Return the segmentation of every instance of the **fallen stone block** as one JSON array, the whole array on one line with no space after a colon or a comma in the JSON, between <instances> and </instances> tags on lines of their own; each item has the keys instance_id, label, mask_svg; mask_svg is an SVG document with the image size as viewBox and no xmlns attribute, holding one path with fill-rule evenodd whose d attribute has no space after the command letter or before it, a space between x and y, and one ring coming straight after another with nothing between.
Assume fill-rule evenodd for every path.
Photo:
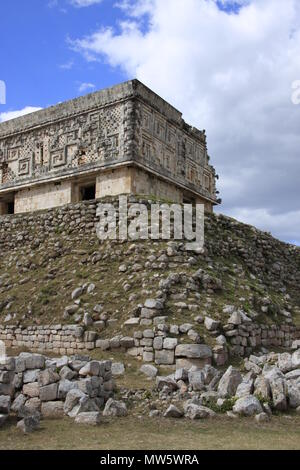
<instances>
[{"instance_id":1,"label":"fallen stone block","mask_svg":"<svg viewBox=\"0 0 300 470\"><path fill-rule=\"evenodd\" d=\"M0 414L9 414L10 412L11 403L11 399L10 396L6 396L2 395L1 397L0 395Z\"/></svg>"},{"instance_id":2,"label":"fallen stone block","mask_svg":"<svg viewBox=\"0 0 300 470\"><path fill-rule=\"evenodd\" d=\"M115 400L111 398L107 401L103 412L103 416L115 416L122 417L127 415L127 408L125 403L120 401Z\"/></svg>"},{"instance_id":3,"label":"fallen stone block","mask_svg":"<svg viewBox=\"0 0 300 470\"><path fill-rule=\"evenodd\" d=\"M95 426L100 424L101 420L101 416L100 412L81 412L83 413L79 413L75 418L75 423L80 424L92 425Z\"/></svg>"},{"instance_id":4,"label":"fallen stone block","mask_svg":"<svg viewBox=\"0 0 300 470\"><path fill-rule=\"evenodd\" d=\"M233 412L240 415L247 416L251 416L262 413L263 411L262 407L259 401L255 396L251 395L250 396L246 396L238 399L233 407Z\"/></svg>"},{"instance_id":5,"label":"fallen stone block","mask_svg":"<svg viewBox=\"0 0 300 470\"><path fill-rule=\"evenodd\" d=\"M180 418L184 415L183 414L176 406L172 405L171 404L165 412L163 416L166 418Z\"/></svg>"},{"instance_id":6,"label":"fallen stone block","mask_svg":"<svg viewBox=\"0 0 300 470\"><path fill-rule=\"evenodd\" d=\"M61 401L49 401L47 402L43 402L41 406L41 413L44 418L55 418L53 419L62 418L64 415L64 403Z\"/></svg>"},{"instance_id":7,"label":"fallen stone block","mask_svg":"<svg viewBox=\"0 0 300 470\"><path fill-rule=\"evenodd\" d=\"M19 429L25 434L27 434L33 432L38 429L40 425L40 421L39 417L35 416L28 416L18 422L17 427Z\"/></svg>"}]
</instances>

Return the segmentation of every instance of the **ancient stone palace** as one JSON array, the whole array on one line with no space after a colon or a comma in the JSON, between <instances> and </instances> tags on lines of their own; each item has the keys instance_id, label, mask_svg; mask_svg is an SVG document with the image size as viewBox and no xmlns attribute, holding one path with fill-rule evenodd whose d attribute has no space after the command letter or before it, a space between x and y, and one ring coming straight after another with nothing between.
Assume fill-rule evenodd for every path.
<instances>
[{"instance_id":1,"label":"ancient stone palace","mask_svg":"<svg viewBox=\"0 0 300 470\"><path fill-rule=\"evenodd\" d=\"M137 80L134 80L38 111L0 124L0 214L29 212L106 196L124 194L150 195L170 201L204 203L208 212L220 201L216 196L215 180L217 176L214 169L209 163L205 131L200 131L186 124L181 113Z\"/></svg>"}]
</instances>

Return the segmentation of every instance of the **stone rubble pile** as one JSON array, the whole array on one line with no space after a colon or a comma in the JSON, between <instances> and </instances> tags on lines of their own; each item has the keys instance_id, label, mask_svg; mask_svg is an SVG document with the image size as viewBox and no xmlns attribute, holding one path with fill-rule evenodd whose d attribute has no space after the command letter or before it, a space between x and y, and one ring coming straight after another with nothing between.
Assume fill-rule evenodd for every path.
<instances>
[{"instance_id":1,"label":"stone rubble pile","mask_svg":"<svg viewBox=\"0 0 300 470\"><path fill-rule=\"evenodd\" d=\"M230 365L224 373L207 364L202 368L192 366L189 370L182 368L167 376L156 376L156 387L159 394L159 399L163 402L174 401L178 404L189 398L181 407L183 411L177 406L177 411L170 407L165 411L164 416L169 417L177 417L184 416L195 419L214 416L217 411L227 411L229 416L235 417L239 415L246 416L256 416L258 421L262 422L272 415L273 410L283 412L293 409L300 411L300 348L293 353L271 353L258 356L251 355L249 359L244 360L244 373Z\"/></svg>"},{"instance_id":2,"label":"stone rubble pile","mask_svg":"<svg viewBox=\"0 0 300 470\"><path fill-rule=\"evenodd\" d=\"M78 422L86 422L90 420L92 424L96 424L100 418L100 411L107 403L112 409L111 400L115 388L115 384L112 374L112 363L108 360L101 361L93 360L86 356L75 355L70 357L64 356L60 358L48 358L40 354L26 353L25 352L14 358L6 358L0 365L0 423L4 424L10 412L16 414L18 418L22 418L22 423L18 425L24 432L28 432L38 426L39 418L60 418L66 415L74 419Z\"/></svg>"},{"instance_id":3,"label":"stone rubble pile","mask_svg":"<svg viewBox=\"0 0 300 470\"><path fill-rule=\"evenodd\" d=\"M10 412L11 402L11 397L13 393L13 382L15 374L14 370L15 366L13 358L8 359L1 359L0 362L0 428L7 420Z\"/></svg>"}]
</instances>

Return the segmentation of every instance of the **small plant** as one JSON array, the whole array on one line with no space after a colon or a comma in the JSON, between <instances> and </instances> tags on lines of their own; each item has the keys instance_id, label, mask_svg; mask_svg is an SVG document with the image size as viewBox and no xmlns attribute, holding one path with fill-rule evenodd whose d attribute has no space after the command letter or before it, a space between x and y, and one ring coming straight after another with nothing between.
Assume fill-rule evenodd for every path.
<instances>
[{"instance_id":1,"label":"small plant","mask_svg":"<svg viewBox=\"0 0 300 470\"><path fill-rule=\"evenodd\" d=\"M274 405L272 399L268 397L263 396L261 393L255 393L254 396L258 399L261 404L261 405L266 404L268 404L272 410L274 407Z\"/></svg>"},{"instance_id":2,"label":"small plant","mask_svg":"<svg viewBox=\"0 0 300 470\"><path fill-rule=\"evenodd\" d=\"M143 395L143 398L146 399L150 399L152 398L152 394L150 390L146 390Z\"/></svg>"},{"instance_id":3,"label":"small plant","mask_svg":"<svg viewBox=\"0 0 300 470\"><path fill-rule=\"evenodd\" d=\"M237 398L236 397L233 397L225 399L224 403L219 407L219 412L222 413L226 413L227 411L231 411L237 400Z\"/></svg>"},{"instance_id":4,"label":"small plant","mask_svg":"<svg viewBox=\"0 0 300 470\"><path fill-rule=\"evenodd\" d=\"M206 406L215 412L224 414L228 411L232 410L233 407L237 399L238 398L232 397L224 400L223 404L221 406L217 405L217 402L215 398L204 399L203 401L203 405Z\"/></svg>"}]
</instances>

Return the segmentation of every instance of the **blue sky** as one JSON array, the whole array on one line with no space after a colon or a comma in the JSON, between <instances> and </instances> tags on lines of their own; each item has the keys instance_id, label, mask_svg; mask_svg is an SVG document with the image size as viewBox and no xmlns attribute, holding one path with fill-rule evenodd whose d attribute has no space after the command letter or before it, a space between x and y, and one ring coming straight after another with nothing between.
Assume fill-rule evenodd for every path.
<instances>
[{"instance_id":1,"label":"blue sky","mask_svg":"<svg viewBox=\"0 0 300 470\"><path fill-rule=\"evenodd\" d=\"M91 5L84 7L74 6L71 0L12 0L0 2L0 15L2 19L0 33L1 54L0 79L5 81L7 88L7 104L0 107L1 113L30 106L45 107L94 90L87 85L93 85L98 89L114 85L131 77L117 67L112 67L105 62L89 63L83 57L72 50L70 40L86 36L103 27L108 26L118 29L120 23L126 19L126 15L122 9L118 7L118 3L111 0L94 1L90 0ZM218 1L219 8L227 11L236 12L240 7L236 1L225 5Z\"/></svg>"},{"instance_id":2,"label":"blue sky","mask_svg":"<svg viewBox=\"0 0 300 470\"><path fill-rule=\"evenodd\" d=\"M45 107L136 77L183 112L185 120L200 129L207 129L209 155L220 177L218 185L223 202L218 211L270 232L280 239L300 244L300 132L300 0L25 0L0 1L0 80L5 81L7 89L6 105L0 104L0 122L37 108ZM292 102L292 87L298 87L299 105Z\"/></svg>"},{"instance_id":3,"label":"blue sky","mask_svg":"<svg viewBox=\"0 0 300 470\"><path fill-rule=\"evenodd\" d=\"M85 35L103 24L115 24L118 17L122 17L122 10L112 7L112 2L108 0L103 2L101 6L97 4L84 8L75 8L67 1L51 2L47 0L13 0L0 2L0 11L1 23L0 34L1 54L0 79L6 81L7 91L7 104L0 108L1 112L22 108L28 105L42 107L72 98L80 94L79 90L81 83L92 83L98 88L109 86L127 78L117 70L105 65L97 64L87 64L83 57L71 51L67 38L74 38Z\"/></svg>"}]
</instances>

